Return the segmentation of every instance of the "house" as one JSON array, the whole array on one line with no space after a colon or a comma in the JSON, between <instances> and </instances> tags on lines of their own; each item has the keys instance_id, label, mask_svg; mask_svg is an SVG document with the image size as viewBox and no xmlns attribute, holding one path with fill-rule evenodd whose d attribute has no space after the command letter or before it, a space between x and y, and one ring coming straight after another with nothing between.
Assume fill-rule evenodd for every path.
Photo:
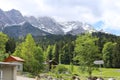
<instances>
[{"instance_id":1,"label":"house","mask_svg":"<svg viewBox=\"0 0 120 80\"><path fill-rule=\"evenodd\" d=\"M0 80L16 80L16 75L17 71L16 66L19 64L15 63L5 62L0 62Z\"/></svg>"},{"instance_id":2,"label":"house","mask_svg":"<svg viewBox=\"0 0 120 80\"><path fill-rule=\"evenodd\" d=\"M48 62L49 68L50 71L51 69L56 67L58 64L57 62L53 60L49 60Z\"/></svg>"},{"instance_id":3,"label":"house","mask_svg":"<svg viewBox=\"0 0 120 80\"><path fill-rule=\"evenodd\" d=\"M4 60L4 62L16 63L17 65L17 71L21 71L22 73L23 69L23 64L24 60L19 57L17 57L10 55L9 57Z\"/></svg>"}]
</instances>

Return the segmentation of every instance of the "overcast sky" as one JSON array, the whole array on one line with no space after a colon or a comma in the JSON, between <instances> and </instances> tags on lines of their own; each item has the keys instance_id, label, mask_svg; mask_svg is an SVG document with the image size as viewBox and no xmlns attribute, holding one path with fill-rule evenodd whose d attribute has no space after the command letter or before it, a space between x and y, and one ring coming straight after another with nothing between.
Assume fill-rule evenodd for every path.
<instances>
[{"instance_id":1,"label":"overcast sky","mask_svg":"<svg viewBox=\"0 0 120 80\"><path fill-rule=\"evenodd\" d=\"M120 0L0 0L0 8L4 10L4 11L8 10L13 9L13 8L18 10L24 15L32 15L37 17L40 16L49 16L54 18L58 21L68 21L75 20L73 21L79 20L77 21L87 22L91 24L97 29L103 29L108 32L114 33L115 34L120 35Z\"/></svg>"}]
</instances>

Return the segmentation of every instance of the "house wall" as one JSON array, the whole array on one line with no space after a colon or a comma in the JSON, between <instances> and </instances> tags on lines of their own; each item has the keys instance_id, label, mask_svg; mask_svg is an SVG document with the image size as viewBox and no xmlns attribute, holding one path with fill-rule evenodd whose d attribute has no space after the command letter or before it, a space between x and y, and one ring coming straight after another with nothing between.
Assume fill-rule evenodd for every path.
<instances>
[{"instance_id":1,"label":"house wall","mask_svg":"<svg viewBox=\"0 0 120 80\"><path fill-rule=\"evenodd\" d=\"M21 71L22 73L23 69L23 62L17 62L15 61L10 63L14 63L18 64L17 67L17 71Z\"/></svg>"},{"instance_id":2,"label":"house wall","mask_svg":"<svg viewBox=\"0 0 120 80\"><path fill-rule=\"evenodd\" d=\"M16 66L6 65L1 65L0 68L1 72L2 70L3 76L3 80L16 80Z\"/></svg>"}]
</instances>

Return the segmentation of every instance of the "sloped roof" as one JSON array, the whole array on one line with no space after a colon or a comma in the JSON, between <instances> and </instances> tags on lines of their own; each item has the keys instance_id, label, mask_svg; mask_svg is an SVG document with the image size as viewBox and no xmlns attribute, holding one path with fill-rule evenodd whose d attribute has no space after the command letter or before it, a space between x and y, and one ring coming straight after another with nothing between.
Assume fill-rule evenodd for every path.
<instances>
[{"instance_id":1,"label":"sloped roof","mask_svg":"<svg viewBox=\"0 0 120 80\"><path fill-rule=\"evenodd\" d=\"M3 61L5 62L14 62L15 61L20 62L24 62L24 60L19 57L11 56L10 56Z\"/></svg>"}]
</instances>

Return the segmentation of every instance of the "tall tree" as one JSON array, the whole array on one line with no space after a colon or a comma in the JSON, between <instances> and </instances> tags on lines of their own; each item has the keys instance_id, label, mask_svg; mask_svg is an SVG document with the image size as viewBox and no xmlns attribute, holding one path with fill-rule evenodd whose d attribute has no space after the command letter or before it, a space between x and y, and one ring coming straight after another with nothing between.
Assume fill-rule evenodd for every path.
<instances>
[{"instance_id":1,"label":"tall tree","mask_svg":"<svg viewBox=\"0 0 120 80\"><path fill-rule=\"evenodd\" d=\"M9 38L9 39L6 44L6 48L5 46L6 50L6 52L8 53L12 53L11 54L15 51L16 45L16 43L14 39L13 38Z\"/></svg>"},{"instance_id":2,"label":"tall tree","mask_svg":"<svg viewBox=\"0 0 120 80\"><path fill-rule=\"evenodd\" d=\"M37 46L35 49L34 54L34 56L37 61L37 65L35 65L35 68L37 72L42 71L44 67L43 62L44 62L44 58L43 51L41 47Z\"/></svg>"},{"instance_id":3,"label":"tall tree","mask_svg":"<svg viewBox=\"0 0 120 80\"><path fill-rule=\"evenodd\" d=\"M104 63L105 67L113 67L113 65L116 66L114 65L115 63L113 62L117 61L113 58L117 58L115 57L116 55L116 50L117 52L116 48L117 50L116 44L118 43L109 42L105 43L102 51L103 55L103 60L105 61L105 65ZM115 60L115 61L114 61L114 60Z\"/></svg>"},{"instance_id":4,"label":"tall tree","mask_svg":"<svg viewBox=\"0 0 120 80\"><path fill-rule=\"evenodd\" d=\"M46 62L47 61L52 60L53 59L53 55L52 52L53 46L49 45L47 49L44 54Z\"/></svg>"},{"instance_id":5,"label":"tall tree","mask_svg":"<svg viewBox=\"0 0 120 80\"><path fill-rule=\"evenodd\" d=\"M92 74L93 69L94 71L94 66L96 66L92 63L98 58L98 54L99 50L98 52L98 46L96 46L96 40L97 42L98 38L93 37L89 34L84 34L86 35L82 35L77 38L76 41L75 49L76 55L74 59L79 61L80 66L82 71L87 71L89 74L90 77Z\"/></svg>"},{"instance_id":6,"label":"tall tree","mask_svg":"<svg viewBox=\"0 0 120 80\"><path fill-rule=\"evenodd\" d=\"M4 55L5 51L5 45L8 40L8 39L7 35L2 33L1 31L0 34L0 60L1 62L4 58L5 54Z\"/></svg>"},{"instance_id":7,"label":"tall tree","mask_svg":"<svg viewBox=\"0 0 120 80\"><path fill-rule=\"evenodd\" d=\"M61 56L62 60L61 58L62 61L60 61L64 64L69 64L73 61L74 49L74 42L69 42L67 43L63 46L61 55L62 57Z\"/></svg>"},{"instance_id":8,"label":"tall tree","mask_svg":"<svg viewBox=\"0 0 120 80\"><path fill-rule=\"evenodd\" d=\"M120 42L118 43L114 43L113 52L112 57L113 55L112 63L112 67L116 68L120 68L120 63L119 65L120 59L119 55L120 57Z\"/></svg>"},{"instance_id":9,"label":"tall tree","mask_svg":"<svg viewBox=\"0 0 120 80\"><path fill-rule=\"evenodd\" d=\"M43 63L43 56L41 48L36 46L35 41L34 43L34 39L33 39L31 34L28 34L25 40L26 41L21 44L19 44L21 45L17 47L15 53L13 54L21 57L25 60L24 69L26 71L32 72L32 73L36 74L40 72L41 69L42 71Z\"/></svg>"},{"instance_id":10,"label":"tall tree","mask_svg":"<svg viewBox=\"0 0 120 80\"><path fill-rule=\"evenodd\" d=\"M60 50L58 49L60 49L58 44L55 44L53 47L53 51L52 52L53 56L53 60L57 62L58 63L59 63L60 57L59 58L60 52Z\"/></svg>"}]
</instances>

